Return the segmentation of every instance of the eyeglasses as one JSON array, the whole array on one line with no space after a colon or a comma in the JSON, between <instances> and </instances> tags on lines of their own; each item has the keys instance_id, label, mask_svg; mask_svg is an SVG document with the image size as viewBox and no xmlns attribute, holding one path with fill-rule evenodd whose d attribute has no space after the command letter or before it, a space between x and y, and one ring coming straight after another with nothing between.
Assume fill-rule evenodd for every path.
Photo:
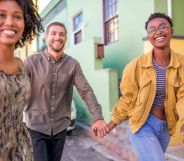
<instances>
[{"instance_id":1,"label":"eyeglasses","mask_svg":"<svg viewBox=\"0 0 184 161\"><path fill-rule=\"evenodd\" d=\"M157 33L155 32L159 31L157 30L165 32L166 31L170 28L170 25L166 24L162 23L164 24L162 24L157 28L154 26L151 27L147 29L147 34L152 36L153 35Z\"/></svg>"}]
</instances>

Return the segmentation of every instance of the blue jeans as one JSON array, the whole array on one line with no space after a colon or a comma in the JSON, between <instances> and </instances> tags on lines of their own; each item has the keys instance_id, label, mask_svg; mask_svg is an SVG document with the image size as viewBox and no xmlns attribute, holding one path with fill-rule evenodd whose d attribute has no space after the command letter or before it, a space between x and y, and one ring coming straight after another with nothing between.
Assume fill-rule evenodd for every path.
<instances>
[{"instance_id":1,"label":"blue jeans","mask_svg":"<svg viewBox=\"0 0 184 161\"><path fill-rule=\"evenodd\" d=\"M34 161L60 161L61 159L63 150L66 137L66 130L63 131L55 135L46 135L30 129L27 130L29 131L32 141L33 147L33 151Z\"/></svg>"},{"instance_id":2,"label":"blue jeans","mask_svg":"<svg viewBox=\"0 0 184 161\"><path fill-rule=\"evenodd\" d=\"M145 124L143 125L139 131L134 134L133 135L129 128L128 133L128 135L131 143L138 155L139 159L139 161L165 161L165 158L164 153L165 153L169 143L170 139L167 123L168 122L159 119L150 114Z\"/></svg>"}]
</instances>

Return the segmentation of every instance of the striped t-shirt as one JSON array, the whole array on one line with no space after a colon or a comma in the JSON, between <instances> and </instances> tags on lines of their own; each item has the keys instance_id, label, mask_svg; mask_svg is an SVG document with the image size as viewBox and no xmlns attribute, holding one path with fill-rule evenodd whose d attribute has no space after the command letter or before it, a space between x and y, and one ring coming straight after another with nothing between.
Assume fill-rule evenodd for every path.
<instances>
[{"instance_id":1,"label":"striped t-shirt","mask_svg":"<svg viewBox=\"0 0 184 161\"><path fill-rule=\"evenodd\" d=\"M157 105L158 106L164 106L165 94L166 96L165 92L166 94L166 73L167 67L161 67L157 64L156 63L154 59L153 60L153 65L156 71L157 75L157 83L156 94L153 104L153 106Z\"/></svg>"}]
</instances>

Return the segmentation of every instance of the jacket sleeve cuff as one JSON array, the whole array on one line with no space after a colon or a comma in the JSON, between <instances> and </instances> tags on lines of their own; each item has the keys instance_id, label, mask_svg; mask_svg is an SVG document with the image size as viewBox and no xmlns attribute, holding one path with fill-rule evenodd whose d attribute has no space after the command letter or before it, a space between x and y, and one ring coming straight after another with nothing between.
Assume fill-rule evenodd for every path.
<instances>
[{"instance_id":1,"label":"jacket sleeve cuff","mask_svg":"<svg viewBox=\"0 0 184 161\"><path fill-rule=\"evenodd\" d=\"M101 114L99 114L93 117L93 122L97 121L98 120L104 120L103 115Z\"/></svg>"},{"instance_id":2,"label":"jacket sleeve cuff","mask_svg":"<svg viewBox=\"0 0 184 161\"><path fill-rule=\"evenodd\" d=\"M121 122L122 121L116 118L112 117L112 122L114 122L116 124L120 124Z\"/></svg>"}]
</instances>

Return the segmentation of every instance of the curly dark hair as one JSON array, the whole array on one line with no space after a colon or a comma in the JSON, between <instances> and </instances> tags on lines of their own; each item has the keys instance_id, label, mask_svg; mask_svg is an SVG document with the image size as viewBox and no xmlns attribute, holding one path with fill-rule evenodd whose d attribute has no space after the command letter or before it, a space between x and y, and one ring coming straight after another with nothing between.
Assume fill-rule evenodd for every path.
<instances>
[{"instance_id":1,"label":"curly dark hair","mask_svg":"<svg viewBox=\"0 0 184 161\"><path fill-rule=\"evenodd\" d=\"M171 18L164 13L156 12L152 14L151 14L147 21L145 23L145 29L147 30L148 25L150 21L156 18L162 18L168 21L172 29L173 25L173 22Z\"/></svg>"},{"instance_id":2,"label":"curly dark hair","mask_svg":"<svg viewBox=\"0 0 184 161\"><path fill-rule=\"evenodd\" d=\"M36 7L32 0L15 0L19 5L22 8L24 16L24 20L25 26L23 34L21 38L16 44L15 46L16 48L24 46L26 42L31 42L38 33L44 31L44 29L41 22L42 22L42 20L38 13L36 9Z\"/></svg>"}]
</instances>

